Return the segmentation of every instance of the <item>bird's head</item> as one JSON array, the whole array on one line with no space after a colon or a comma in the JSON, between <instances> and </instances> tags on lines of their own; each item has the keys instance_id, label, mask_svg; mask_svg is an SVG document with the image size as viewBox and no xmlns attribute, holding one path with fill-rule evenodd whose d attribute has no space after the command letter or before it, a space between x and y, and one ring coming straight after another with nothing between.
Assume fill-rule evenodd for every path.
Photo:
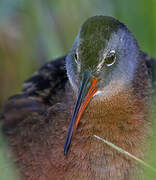
<instances>
[{"instance_id":1,"label":"bird's head","mask_svg":"<svg viewBox=\"0 0 156 180\"><path fill-rule=\"evenodd\" d=\"M71 122L70 123L64 149L64 153L66 154L70 144L73 128L77 126L81 116L90 100L96 95L101 94L99 93L105 94L105 90L112 82L119 81L125 85L130 83L133 79L138 62L139 50L137 43L130 31L126 27L125 25L115 19L111 17L101 16L96 16L90 18L82 25L73 45L71 52L67 55L66 60L66 64L67 74L74 91L78 92L77 100L75 106Z\"/></svg>"}]
</instances>

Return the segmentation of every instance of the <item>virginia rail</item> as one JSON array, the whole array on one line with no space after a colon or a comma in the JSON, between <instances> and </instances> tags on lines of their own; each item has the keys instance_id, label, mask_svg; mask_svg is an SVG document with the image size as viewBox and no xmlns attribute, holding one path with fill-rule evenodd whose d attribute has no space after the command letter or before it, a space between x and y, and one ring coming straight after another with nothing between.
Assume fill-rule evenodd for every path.
<instances>
[{"instance_id":1,"label":"virginia rail","mask_svg":"<svg viewBox=\"0 0 156 180\"><path fill-rule=\"evenodd\" d=\"M82 25L71 50L68 55L47 63L43 67L24 83L24 88L21 93L10 98L5 105L2 114L2 127L3 131L7 136L8 142L13 152L17 166L25 179L30 180L90 180L94 179L101 180L135 180L136 176L141 174L138 165L135 161L100 142L93 137L94 134L99 136L109 141L140 158L144 157L145 148L149 130L148 116L152 91L152 73L154 75L154 71L155 61L139 49L137 42L126 26L112 17L96 16L89 19Z\"/></svg>"}]
</instances>

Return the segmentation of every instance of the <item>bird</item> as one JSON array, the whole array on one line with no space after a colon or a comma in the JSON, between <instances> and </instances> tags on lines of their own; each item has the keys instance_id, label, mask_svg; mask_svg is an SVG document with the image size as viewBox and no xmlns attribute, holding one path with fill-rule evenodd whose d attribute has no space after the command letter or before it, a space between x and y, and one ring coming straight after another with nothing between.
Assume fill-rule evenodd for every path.
<instances>
[{"instance_id":1,"label":"bird","mask_svg":"<svg viewBox=\"0 0 156 180\"><path fill-rule=\"evenodd\" d=\"M120 147L139 158L144 158L148 136L151 128L148 117L150 110L154 84L156 63L154 58L141 50L136 39L127 27L123 23L112 17L99 15L91 17L83 23L76 37L71 50L68 54L45 64L29 78L24 82L24 86L21 92L9 98L4 105L1 115L2 130L11 149L16 166L23 178L29 180L117 180L133 180L142 177L142 171L140 165L132 159L103 143L95 139L93 135L99 136Z\"/></svg>"}]
</instances>

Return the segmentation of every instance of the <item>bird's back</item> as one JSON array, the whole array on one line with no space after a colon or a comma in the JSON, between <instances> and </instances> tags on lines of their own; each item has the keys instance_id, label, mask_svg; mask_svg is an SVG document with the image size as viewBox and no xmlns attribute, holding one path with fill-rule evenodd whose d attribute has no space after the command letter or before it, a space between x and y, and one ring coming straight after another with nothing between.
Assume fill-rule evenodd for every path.
<instances>
[{"instance_id":1,"label":"bird's back","mask_svg":"<svg viewBox=\"0 0 156 180\"><path fill-rule=\"evenodd\" d=\"M2 111L1 116L2 130L7 137L8 143L14 155L15 161L19 167L21 173L29 179L50 179L55 176L56 171L53 172L53 164L55 164L55 161L59 160L58 155L62 153L63 157L63 147L60 149L61 153L55 152L57 148L55 148L58 138L62 138L62 146L63 146L66 129L64 124L66 121L66 126L68 125L66 119L69 117L70 111L68 108L68 104L70 104L69 98L72 97L72 90L69 85L66 73L65 64L65 56L54 61L52 61L44 65L43 67L24 83L24 88L22 92L9 98L5 104ZM48 155L51 151L56 154L56 159L50 159ZM60 132L55 131L58 126L61 127Z\"/></svg>"}]
</instances>

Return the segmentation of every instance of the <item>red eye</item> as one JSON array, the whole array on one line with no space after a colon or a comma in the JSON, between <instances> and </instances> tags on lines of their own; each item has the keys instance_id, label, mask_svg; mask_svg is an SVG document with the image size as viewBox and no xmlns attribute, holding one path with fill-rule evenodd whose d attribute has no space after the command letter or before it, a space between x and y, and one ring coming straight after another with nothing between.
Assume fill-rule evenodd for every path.
<instances>
[{"instance_id":1,"label":"red eye","mask_svg":"<svg viewBox=\"0 0 156 180\"><path fill-rule=\"evenodd\" d=\"M75 63L76 62L78 65L78 56L76 51L74 54Z\"/></svg>"},{"instance_id":2,"label":"red eye","mask_svg":"<svg viewBox=\"0 0 156 180\"><path fill-rule=\"evenodd\" d=\"M114 52L109 52L111 53L107 55L105 59L105 62L107 66L110 66L114 64L116 60L116 57Z\"/></svg>"},{"instance_id":3,"label":"red eye","mask_svg":"<svg viewBox=\"0 0 156 180\"><path fill-rule=\"evenodd\" d=\"M78 58L77 53L75 51L74 56L75 60L79 59Z\"/></svg>"}]
</instances>

